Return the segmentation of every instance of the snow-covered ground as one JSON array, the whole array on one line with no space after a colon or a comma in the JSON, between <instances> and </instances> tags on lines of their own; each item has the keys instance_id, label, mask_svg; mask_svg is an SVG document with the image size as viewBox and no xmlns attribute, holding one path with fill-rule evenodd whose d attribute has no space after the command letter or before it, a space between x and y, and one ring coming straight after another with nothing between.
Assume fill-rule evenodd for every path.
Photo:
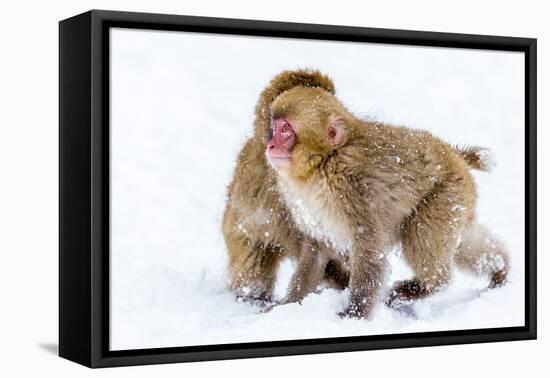
<instances>
[{"instance_id":1,"label":"snow-covered ground","mask_svg":"<svg viewBox=\"0 0 550 378\"><path fill-rule=\"evenodd\" d=\"M112 32L111 89L111 198L111 349L126 349L413 332L515 326L524 324L524 101L523 54L486 51L222 36L117 29ZM239 303L226 289L226 253L220 226L226 191L238 151L251 132L254 106L261 89L281 70L308 67L316 68L333 77L341 101L358 115L428 130L454 144L474 144L492 148L498 165L492 173L474 173L479 187L478 217L508 246L513 261L509 285L487 292L484 280L457 272L449 289L400 311L378 306L371 321L342 319L335 314L346 306L347 293L330 289L309 295L301 304L280 305L267 314L247 303ZM392 271L388 282L411 275L396 249L390 256ZM293 268L288 260L279 269L277 292L282 297Z\"/></svg>"}]
</instances>

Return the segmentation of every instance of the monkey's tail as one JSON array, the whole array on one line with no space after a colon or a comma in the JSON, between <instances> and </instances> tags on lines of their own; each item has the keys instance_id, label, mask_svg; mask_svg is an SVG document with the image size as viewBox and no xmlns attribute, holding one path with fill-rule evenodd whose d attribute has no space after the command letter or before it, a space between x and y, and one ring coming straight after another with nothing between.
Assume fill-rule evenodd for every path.
<instances>
[{"instance_id":1,"label":"monkey's tail","mask_svg":"<svg viewBox=\"0 0 550 378\"><path fill-rule=\"evenodd\" d=\"M492 235L487 228L474 222L462 235L462 239L458 246L455 261L458 267L475 274L489 276L489 288L495 288L504 285L507 280L510 265L509 260L509 256L503 244Z\"/></svg>"},{"instance_id":2,"label":"monkey's tail","mask_svg":"<svg viewBox=\"0 0 550 378\"><path fill-rule=\"evenodd\" d=\"M489 172L495 167L495 164L491 150L487 148L476 146L455 146L454 149L464 160L470 168L482 171Z\"/></svg>"}]
</instances>

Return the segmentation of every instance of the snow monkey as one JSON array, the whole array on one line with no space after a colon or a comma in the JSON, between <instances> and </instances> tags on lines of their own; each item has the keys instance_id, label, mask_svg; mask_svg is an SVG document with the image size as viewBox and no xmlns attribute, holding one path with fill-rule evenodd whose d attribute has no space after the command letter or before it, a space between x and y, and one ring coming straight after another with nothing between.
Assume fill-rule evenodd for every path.
<instances>
[{"instance_id":1,"label":"snow monkey","mask_svg":"<svg viewBox=\"0 0 550 378\"><path fill-rule=\"evenodd\" d=\"M281 193L295 223L303 233L341 253L342 264L349 264L349 305L340 316L367 318L380 297L385 275L385 254L389 246L401 244L404 257L414 272L414 278L395 283L385 303L394 306L430 295L449 282L453 262L460 268L489 275L491 287L503 285L509 268L508 256L502 245L475 220L476 188L470 169L488 170L488 163L484 157L485 149L474 147L461 149L453 147L428 132L357 119L330 91L322 87L296 87L282 93L273 102L271 112L273 134L265 150L268 161L277 173L277 190Z\"/></svg>"},{"instance_id":2,"label":"snow monkey","mask_svg":"<svg viewBox=\"0 0 550 378\"><path fill-rule=\"evenodd\" d=\"M282 93L295 87L321 88L328 93L335 93L334 85L330 79L316 71L304 70L284 72L275 77L261 94L255 110L254 135L248 140L238 156L233 178L228 188L227 201L222 224L229 260L229 271L230 287L241 298L265 303L271 301L277 266L284 256L299 260L298 266L284 302L297 302L314 290L324 277L331 286L343 288L347 286L348 274L338 260L330 261L331 250L305 234L295 225L285 204L276 188L276 175L265 159L265 149L271 136L271 106L274 99Z\"/></svg>"}]
</instances>

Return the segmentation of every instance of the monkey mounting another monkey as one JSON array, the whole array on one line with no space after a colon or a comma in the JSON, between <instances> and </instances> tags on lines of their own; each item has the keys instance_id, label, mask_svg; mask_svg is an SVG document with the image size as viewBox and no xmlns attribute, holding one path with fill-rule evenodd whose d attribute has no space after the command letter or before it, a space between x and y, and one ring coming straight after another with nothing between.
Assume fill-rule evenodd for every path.
<instances>
[{"instance_id":1,"label":"monkey mounting another monkey","mask_svg":"<svg viewBox=\"0 0 550 378\"><path fill-rule=\"evenodd\" d=\"M448 283L454 263L460 268L490 276L490 287L501 286L505 281L509 266L508 255L502 245L482 226L475 221L476 187L469 169L488 170L484 157L484 149L476 147L461 149L451 146L428 132L361 120L351 114L330 90L320 87L295 87L280 94L273 102L271 109L272 136L265 151L268 161L277 173L277 187L295 223L303 233L341 253L341 265L349 265L349 307L340 315L367 318L378 301L385 276L386 252L389 246L400 244L405 258L415 274L414 278L396 283L385 302L391 306L430 295Z\"/></svg>"},{"instance_id":2,"label":"monkey mounting another monkey","mask_svg":"<svg viewBox=\"0 0 550 378\"><path fill-rule=\"evenodd\" d=\"M266 161L265 149L271 136L271 106L274 99L287 90L297 87L319 88L328 93L334 93L334 85L330 79L316 71L306 70L284 71L274 78L261 94L255 109L254 135L248 140L238 156L233 178L228 188L227 201L222 224L223 233L228 253L230 288L241 298L263 304L271 302L276 275L276 270L281 260L286 257L292 258L298 261L298 267L289 286L289 291L283 303L298 301L314 290L323 280L336 287L343 288L347 286L348 275L339 261L330 259L333 251L302 232L294 223L289 211L276 188L276 174Z\"/></svg>"}]
</instances>

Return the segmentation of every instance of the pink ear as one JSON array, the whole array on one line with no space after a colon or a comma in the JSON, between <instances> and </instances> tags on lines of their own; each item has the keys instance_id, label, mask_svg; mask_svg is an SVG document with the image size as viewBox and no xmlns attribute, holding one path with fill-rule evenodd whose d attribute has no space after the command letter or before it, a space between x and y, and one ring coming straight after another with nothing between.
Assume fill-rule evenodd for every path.
<instances>
[{"instance_id":1,"label":"pink ear","mask_svg":"<svg viewBox=\"0 0 550 378\"><path fill-rule=\"evenodd\" d=\"M327 129L327 137L330 145L334 147L340 145L343 141L345 137L346 133L346 125L342 117L332 117L329 122Z\"/></svg>"}]
</instances>

